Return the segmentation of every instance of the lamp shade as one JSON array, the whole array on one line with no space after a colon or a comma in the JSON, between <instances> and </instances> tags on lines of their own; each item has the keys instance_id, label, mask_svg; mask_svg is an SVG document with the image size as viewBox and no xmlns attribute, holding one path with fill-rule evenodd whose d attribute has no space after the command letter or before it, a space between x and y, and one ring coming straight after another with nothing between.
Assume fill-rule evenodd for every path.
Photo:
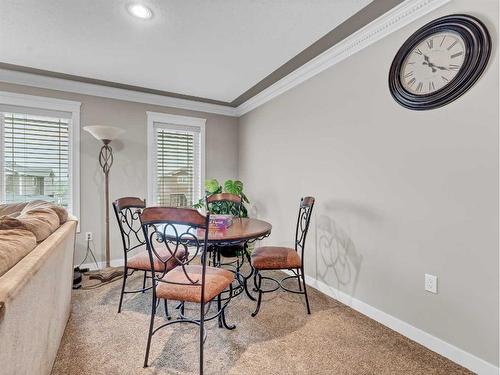
<instances>
[{"instance_id":1,"label":"lamp shade","mask_svg":"<svg viewBox=\"0 0 500 375\"><path fill-rule=\"evenodd\" d=\"M92 126L85 126L83 129L88 132L92 135L97 139L103 141L111 141L115 139L125 132L123 129L115 127L110 126L98 125Z\"/></svg>"}]
</instances>

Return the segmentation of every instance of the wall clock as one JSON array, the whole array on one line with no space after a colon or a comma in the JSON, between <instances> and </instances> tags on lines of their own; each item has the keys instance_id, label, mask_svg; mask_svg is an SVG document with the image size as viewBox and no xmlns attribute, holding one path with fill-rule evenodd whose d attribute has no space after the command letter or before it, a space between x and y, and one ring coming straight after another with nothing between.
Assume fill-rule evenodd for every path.
<instances>
[{"instance_id":1,"label":"wall clock","mask_svg":"<svg viewBox=\"0 0 500 375\"><path fill-rule=\"evenodd\" d=\"M415 110L427 110L443 106L453 101L465 93L478 79L486 67L491 51L491 39L485 26L476 18L466 15L450 15L435 20L427 24L414 33L403 45L397 53L390 68L389 79L389 87L392 95L397 102L407 108Z\"/></svg>"}]
</instances>

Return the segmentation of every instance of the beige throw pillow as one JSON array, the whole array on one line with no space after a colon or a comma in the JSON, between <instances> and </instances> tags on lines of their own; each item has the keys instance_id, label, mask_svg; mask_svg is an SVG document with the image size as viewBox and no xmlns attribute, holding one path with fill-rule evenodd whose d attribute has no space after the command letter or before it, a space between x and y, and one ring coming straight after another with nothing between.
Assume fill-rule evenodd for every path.
<instances>
[{"instance_id":1,"label":"beige throw pillow","mask_svg":"<svg viewBox=\"0 0 500 375\"><path fill-rule=\"evenodd\" d=\"M37 242L40 242L44 240L59 228L59 218L56 213L52 210L47 208L38 208L23 213L15 219L11 218L11 220L17 220L26 226L25 227L35 235Z\"/></svg>"},{"instance_id":2,"label":"beige throw pillow","mask_svg":"<svg viewBox=\"0 0 500 375\"><path fill-rule=\"evenodd\" d=\"M68 213L66 209L64 207L58 206L52 203L40 200L36 200L30 202L23 208L22 213L25 213L34 209L43 208L48 208L52 210L56 213L59 218L59 224L61 225L65 223L68 219Z\"/></svg>"}]
</instances>

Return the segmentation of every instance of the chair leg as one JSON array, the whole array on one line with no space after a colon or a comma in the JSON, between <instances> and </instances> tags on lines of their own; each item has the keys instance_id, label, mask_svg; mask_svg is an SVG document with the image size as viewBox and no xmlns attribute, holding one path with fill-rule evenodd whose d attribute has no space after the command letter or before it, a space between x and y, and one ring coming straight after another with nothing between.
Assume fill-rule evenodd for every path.
<instances>
[{"instance_id":1,"label":"chair leg","mask_svg":"<svg viewBox=\"0 0 500 375\"><path fill-rule=\"evenodd\" d=\"M146 281L147 275L147 271L144 271L144 272L143 284L142 293L146 292L144 290L146 287Z\"/></svg>"},{"instance_id":2,"label":"chair leg","mask_svg":"<svg viewBox=\"0 0 500 375\"><path fill-rule=\"evenodd\" d=\"M204 309L205 305L203 301L200 304L200 333L199 352L200 356L199 357L199 375L203 375L203 361L204 333Z\"/></svg>"},{"instance_id":3,"label":"chair leg","mask_svg":"<svg viewBox=\"0 0 500 375\"><path fill-rule=\"evenodd\" d=\"M182 318L184 319L185 309L185 302L182 302L181 307L180 305L180 310Z\"/></svg>"},{"instance_id":4,"label":"chair leg","mask_svg":"<svg viewBox=\"0 0 500 375\"><path fill-rule=\"evenodd\" d=\"M259 312L262 300L262 297L263 293L261 289L262 278L258 270L255 270L257 278L258 278L258 283L256 286L257 291L258 289L259 295L258 293L257 305L255 311L250 315L253 317L255 317L258 313Z\"/></svg>"},{"instance_id":5,"label":"chair leg","mask_svg":"<svg viewBox=\"0 0 500 375\"><path fill-rule=\"evenodd\" d=\"M228 325L227 321L226 320L226 309L228 305L226 304L222 309L221 313L221 317L222 323L225 329L232 330L236 328L236 325ZM233 288L231 284L229 286L229 299L233 294ZM230 300L227 302L229 303Z\"/></svg>"},{"instance_id":6,"label":"chair leg","mask_svg":"<svg viewBox=\"0 0 500 375\"><path fill-rule=\"evenodd\" d=\"M299 291L302 292L301 278L300 276L299 269L297 269L297 279Z\"/></svg>"},{"instance_id":7,"label":"chair leg","mask_svg":"<svg viewBox=\"0 0 500 375\"><path fill-rule=\"evenodd\" d=\"M144 363L144 367L148 367L148 360L151 342L154 323L154 320L156 312L156 305L157 307L156 298L156 294L153 288L153 293L151 311L151 317L148 335L146 350ZM153 282L154 284L154 279Z\"/></svg>"},{"instance_id":8,"label":"chair leg","mask_svg":"<svg viewBox=\"0 0 500 375\"><path fill-rule=\"evenodd\" d=\"M309 303L308 298L306 287L305 278L304 270L302 269L301 268L301 273L304 290L305 299L306 301L307 313L310 314L311 314L310 307Z\"/></svg>"},{"instance_id":9,"label":"chair leg","mask_svg":"<svg viewBox=\"0 0 500 375\"><path fill-rule=\"evenodd\" d=\"M248 289L248 279L252 277L253 271L252 272L249 275L245 277L243 274L243 286L244 290L249 298L253 301L257 300L252 295ZM242 259L241 267L243 266L245 258L245 256L251 268L253 269L253 267L251 264L251 259L250 255L247 250L247 246L245 245L243 253L244 253Z\"/></svg>"},{"instance_id":10,"label":"chair leg","mask_svg":"<svg viewBox=\"0 0 500 375\"><path fill-rule=\"evenodd\" d=\"M222 304L221 295L220 293L217 297L217 306L218 310L216 311L220 312L219 316L218 317L218 327L221 328L223 327L222 316L222 311L221 313Z\"/></svg>"},{"instance_id":11,"label":"chair leg","mask_svg":"<svg viewBox=\"0 0 500 375\"><path fill-rule=\"evenodd\" d=\"M123 281L122 286L120 297L119 305L118 309L118 313L122 312L121 311L121 310L123 299L126 283L126 282L128 271L127 267L124 267Z\"/></svg>"},{"instance_id":12,"label":"chair leg","mask_svg":"<svg viewBox=\"0 0 500 375\"><path fill-rule=\"evenodd\" d=\"M164 299L164 305L165 313L167 320L171 320L171 316L169 314L167 299Z\"/></svg>"}]
</instances>

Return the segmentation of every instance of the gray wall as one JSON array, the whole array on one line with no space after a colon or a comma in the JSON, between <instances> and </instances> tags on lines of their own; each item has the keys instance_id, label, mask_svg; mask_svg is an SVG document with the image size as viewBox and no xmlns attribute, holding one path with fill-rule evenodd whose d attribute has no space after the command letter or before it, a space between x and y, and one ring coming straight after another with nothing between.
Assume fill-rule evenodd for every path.
<instances>
[{"instance_id":1,"label":"gray wall","mask_svg":"<svg viewBox=\"0 0 500 375\"><path fill-rule=\"evenodd\" d=\"M110 200L123 196L147 197L147 135L146 130L147 122L146 111L152 111L206 118L206 177L215 177L221 180L237 177L237 138L238 127L236 118L131 102L9 84L0 83L0 90L33 95L37 95L78 101L82 102L81 111L81 127L96 124L104 124L122 128L126 131L120 139L112 143L115 159L110 175ZM104 259L104 186L103 175L98 162L98 155L101 144L84 130L80 132L81 148L81 186L80 233L77 237L77 244L74 263L80 263L85 253L86 245L84 233L88 231L93 232L98 261ZM110 225L111 259L123 259L121 242L114 214L111 209Z\"/></svg>"},{"instance_id":2,"label":"gray wall","mask_svg":"<svg viewBox=\"0 0 500 375\"><path fill-rule=\"evenodd\" d=\"M247 194L254 204L252 213L273 223L273 233L266 243L292 246L298 201L301 195L312 194L318 199L306 252L306 274L498 366L499 247L498 194L499 133L498 52L498 2L491 0L471 1L457 0L367 48L242 117L239 132L239 174L247 188ZM493 57L482 79L463 97L444 108L423 112L409 111L398 105L388 91L388 71L394 55L407 37L423 24L439 16L459 12L476 15L487 24L494 41ZM439 294L435 295L424 291L424 272L438 275Z\"/></svg>"}]
</instances>

